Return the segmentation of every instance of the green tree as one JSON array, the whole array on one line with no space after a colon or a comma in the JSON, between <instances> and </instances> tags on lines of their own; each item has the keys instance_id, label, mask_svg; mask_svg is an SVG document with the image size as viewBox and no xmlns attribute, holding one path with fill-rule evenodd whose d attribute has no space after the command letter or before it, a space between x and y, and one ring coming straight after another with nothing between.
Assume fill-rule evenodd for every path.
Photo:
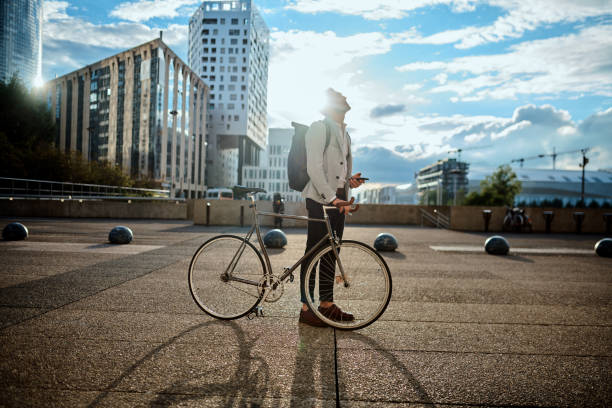
<instances>
[{"instance_id":1,"label":"green tree","mask_svg":"<svg viewBox=\"0 0 612 408\"><path fill-rule=\"evenodd\" d=\"M488 176L480 183L481 191L468 194L464 202L465 205L479 205L502 206L512 206L515 198L521 191L522 185L509 165L497 167L498 168L492 175Z\"/></svg>"},{"instance_id":2,"label":"green tree","mask_svg":"<svg viewBox=\"0 0 612 408\"><path fill-rule=\"evenodd\" d=\"M15 75L9 83L0 82L0 160L1 164L0 176L17 177L28 177L27 156L36 149L47 148L53 143L55 132L55 125L52 116L45 103L35 95L31 94Z\"/></svg>"},{"instance_id":3,"label":"green tree","mask_svg":"<svg viewBox=\"0 0 612 408\"><path fill-rule=\"evenodd\" d=\"M98 184L120 186L132 186L135 182L122 172L120 167L101 161L87 162L79 151L60 152L55 145L56 125L53 117L45 102L38 95L29 92L15 75L8 84L0 81L0 164L0 176L80 183ZM146 179L139 182L144 186L153 186L153 181Z\"/></svg>"}]
</instances>

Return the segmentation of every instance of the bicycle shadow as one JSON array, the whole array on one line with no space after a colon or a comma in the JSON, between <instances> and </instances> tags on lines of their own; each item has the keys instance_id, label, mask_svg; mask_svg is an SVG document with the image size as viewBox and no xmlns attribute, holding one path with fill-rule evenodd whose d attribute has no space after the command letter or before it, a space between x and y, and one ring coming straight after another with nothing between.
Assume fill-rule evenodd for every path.
<instances>
[{"instance_id":1,"label":"bicycle shadow","mask_svg":"<svg viewBox=\"0 0 612 408\"><path fill-rule=\"evenodd\" d=\"M413 389L417 396L418 401L410 401L413 403L430 404L434 404L432 399L420 383L412 374L406 365L395 356L394 354L387 350L375 340L363 334L353 331L349 332L343 331L337 331L343 337L349 339L358 341L367 345L374 352L391 363L394 368L397 369L403 378L393 378L394 381L403 381ZM339 397L341 401L351 399L344 388L341 371L343 366L339 363L338 371L339 373ZM377 377L382 373L376 373L372 376ZM366 370L368 367L362 367L362 370Z\"/></svg>"},{"instance_id":2,"label":"bicycle shadow","mask_svg":"<svg viewBox=\"0 0 612 408\"><path fill-rule=\"evenodd\" d=\"M236 369L226 382L218 382L206 383L210 373L205 369L200 373L189 372L184 378L159 391L155 391L156 397L147 404L151 407L160 407L181 406L188 402L200 400L204 396L216 398L215 405L228 408L236 406L248 408L256 408L261 405L256 401L261 400L267 396L270 373L269 367L263 358L253 355L252 350L256 340L248 337L236 322L210 321L190 327L156 347L132 365L118 377L87 406L90 408L97 407L106 400L110 393L139 369L159 355L165 358L172 352L171 347L180 339L201 329L216 325L228 326L234 331L239 349L238 355L239 359ZM221 354L227 354L227 350L212 350Z\"/></svg>"}]
</instances>

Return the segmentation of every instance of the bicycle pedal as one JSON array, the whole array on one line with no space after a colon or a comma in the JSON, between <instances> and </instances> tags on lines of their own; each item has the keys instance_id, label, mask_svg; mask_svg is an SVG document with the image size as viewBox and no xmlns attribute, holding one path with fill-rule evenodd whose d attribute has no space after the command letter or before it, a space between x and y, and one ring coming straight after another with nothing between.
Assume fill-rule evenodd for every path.
<instances>
[{"instance_id":1,"label":"bicycle pedal","mask_svg":"<svg viewBox=\"0 0 612 408\"><path fill-rule=\"evenodd\" d=\"M255 309L255 313L257 317L264 317L264 313L263 308L262 306L257 306Z\"/></svg>"},{"instance_id":2,"label":"bicycle pedal","mask_svg":"<svg viewBox=\"0 0 612 408\"><path fill-rule=\"evenodd\" d=\"M293 283L295 278L293 273L290 273L288 277L289 282L292 283ZM291 268L289 267L284 267L284 272L288 272Z\"/></svg>"}]
</instances>

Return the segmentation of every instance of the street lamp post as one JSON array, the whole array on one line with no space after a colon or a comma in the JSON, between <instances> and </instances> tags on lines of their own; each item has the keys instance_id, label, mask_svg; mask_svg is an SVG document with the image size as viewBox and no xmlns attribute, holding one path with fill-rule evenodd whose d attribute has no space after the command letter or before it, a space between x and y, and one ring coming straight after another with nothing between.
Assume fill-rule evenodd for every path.
<instances>
[{"instance_id":1,"label":"street lamp post","mask_svg":"<svg viewBox=\"0 0 612 408\"><path fill-rule=\"evenodd\" d=\"M175 169L176 165L171 168L171 172L170 193L170 197L171 199L175 198ZM177 114L178 114L177 110L173 109L168 113L173 116L172 117L172 128L174 132L176 122L175 124ZM173 138L173 144L176 142ZM175 157L171 158L175 160ZM172 150L171 153L169 154L172 154ZM172 164L172 159L171 162Z\"/></svg>"},{"instance_id":2,"label":"street lamp post","mask_svg":"<svg viewBox=\"0 0 612 408\"><path fill-rule=\"evenodd\" d=\"M585 191L585 168L588 163L589 163L589 159L586 157L586 153L588 149L581 149L582 157L582 163L578 165L582 168L581 193L581 201L584 208L585 205L584 197Z\"/></svg>"}]
</instances>

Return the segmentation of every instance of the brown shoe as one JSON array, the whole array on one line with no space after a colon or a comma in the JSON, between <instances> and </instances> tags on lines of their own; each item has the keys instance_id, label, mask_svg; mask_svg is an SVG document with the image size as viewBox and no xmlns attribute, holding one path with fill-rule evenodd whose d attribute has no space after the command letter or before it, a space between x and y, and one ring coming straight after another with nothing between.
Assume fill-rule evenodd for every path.
<instances>
[{"instance_id":1,"label":"brown shoe","mask_svg":"<svg viewBox=\"0 0 612 408\"><path fill-rule=\"evenodd\" d=\"M326 327L329 326L325 323L314 314L310 309L306 310L306 311L302 309L300 312L299 321L299 322L304 323L311 326L318 327Z\"/></svg>"},{"instance_id":2,"label":"brown shoe","mask_svg":"<svg viewBox=\"0 0 612 408\"><path fill-rule=\"evenodd\" d=\"M321 306L318 307L319 312L329 319L340 322L343 321L354 321L354 317L352 314L343 312L341 309L334 304L329 307L325 308Z\"/></svg>"}]
</instances>

